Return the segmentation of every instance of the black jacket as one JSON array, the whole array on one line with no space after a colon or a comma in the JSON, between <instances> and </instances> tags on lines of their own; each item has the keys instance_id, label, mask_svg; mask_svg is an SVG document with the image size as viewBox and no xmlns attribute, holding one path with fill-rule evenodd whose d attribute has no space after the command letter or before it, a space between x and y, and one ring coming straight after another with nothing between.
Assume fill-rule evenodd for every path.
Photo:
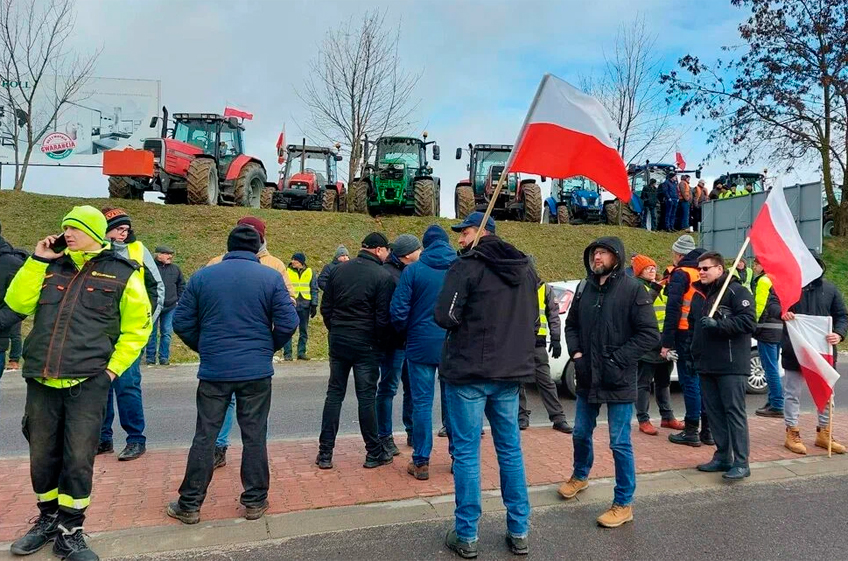
<instances>
[{"instance_id":1,"label":"black jacket","mask_svg":"<svg viewBox=\"0 0 848 561\"><path fill-rule=\"evenodd\" d=\"M388 271L392 278L392 295L396 288L405 265L394 256L391 253L389 257L383 265L384 269ZM393 325L387 329L386 349L404 349L406 345L406 336L395 329Z\"/></svg>"},{"instance_id":2,"label":"black jacket","mask_svg":"<svg viewBox=\"0 0 848 561\"><path fill-rule=\"evenodd\" d=\"M333 339L339 337L351 341L384 348L391 329L389 308L394 288L392 277L377 257L366 251L360 251L356 258L341 264L330 273L321 303L321 315L330 335L331 351Z\"/></svg>"},{"instance_id":3,"label":"black jacket","mask_svg":"<svg viewBox=\"0 0 848 561\"><path fill-rule=\"evenodd\" d=\"M13 248L4 238L0 237L0 307L2 307L7 288L27 257L26 252ZM9 343L11 327L4 330L0 330L0 350L5 350Z\"/></svg>"},{"instance_id":4,"label":"black jacket","mask_svg":"<svg viewBox=\"0 0 848 561\"><path fill-rule=\"evenodd\" d=\"M729 375L742 375L746 376L750 374L751 340L756 326L754 300L749 290L741 284L736 276L732 278L720 302L714 318L718 321L718 327L714 329L704 329L699 321L708 315L726 278L726 273L709 285L704 285L699 281L695 283L697 291L693 299L690 317L691 350L697 372L702 375L714 376Z\"/></svg>"},{"instance_id":5,"label":"black jacket","mask_svg":"<svg viewBox=\"0 0 848 561\"><path fill-rule=\"evenodd\" d=\"M644 186L640 194L641 201L642 200L646 208L652 208L656 207L658 200L658 188L656 183Z\"/></svg>"},{"instance_id":6,"label":"black jacket","mask_svg":"<svg viewBox=\"0 0 848 561\"><path fill-rule=\"evenodd\" d=\"M440 377L451 383L462 384L491 381L528 382L534 380L534 351L539 319L537 291L539 279L531 267L527 256L510 244L493 235L482 236L476 248L462 253L448 271L434 310L435 323L447 330L439 368Z\"/></svg>"},{"instance_id":7,"label":"black jacket","mask_svg":"<svg viewBox=\"0 0 848 561\"><path fill-rule=\"evenodd\" d=\"M803 287L800 301L788 309L793 313L820 316L830 316L833 320L833 331L841 336L844 341L848 330L848 312L841 294L837 288L830 282L821 277ZM800 366L796 357L787 331L784 326L782 341L782 368L800 372ZM834 346L833 353L835 363L838 356L838 350ZM819 263L825 271L825 263L817 257Z\"/></svg>"},{"instance_id":8,"label":"black jacket","mask_svg":"<svg viewBox=\"0 0 848 561\"><path fill-rule=\"evenodd\" d=\"M780 304L773 288L769 288L766 304L760 316L756 318L757 326L754 335L758 342L763 343L781 343L783 324ZM753 277L751 284L751 291L755 304L755 315L756 317L757 299L757 288L760 281L765 277L765 273Z\"/></svg>"},{"instance_id":9,"label":"black jacket","mask_svg":"<svg viewBox=\"0 0 848 561\"><path fill-rule=\"evenodd\" d=\"M545 296L544 300L545 312L548 324L548 337L541 337L537 335L536 347L546 347L548 338L552 342L560 342L562 328L559 313L559 306L555 298L554 293L549 284L545 284Z\"/></svg>"},{"instance_id":10,"label":"black jacket","mask_svg":"<svg viewBox=\"0 0 848 561\"><path fill-rule=\"evenodd\" d=\"M584 262L588 275L579 298L575 297L565 323L565 334L568 351L571 357L580 352L582 357L574 361L578 393L588 398L590 403L633 403L637 397L637 360L659 342L657 323L650 296L638 280L624 275L621 265L626 256L623 244L617 237L601 237L584 250ZM603 285L591 269L592 252L600 246L616 254L617 264Z\"/></svg>"},{"instance_id":11,"label":"black jacket","mask_svg":"<svg viewBox=\"0 0 848 561\"><path fill-rule=\"evenodd\" d=\"M323 267L317 279L317 283L320 290L324 291L331 272L342 263L336 259L331 262Z\"/></svg>"},{"instance_id":12,"label":"black jacket","mask_svg":"<svg viewBox=\"0 0 848 561\"><path fill-rule=\"evenodd\" d=\"M168 311L174 308L177 304L185 289L184 280L181 270L176 264L163 264L157 261L157 266L165 288L165 299L163 307L163 311Z\"/></svg>"},{"instance_id":13,"label":"black jacket","mask_svg":"<svg viewBox=\"0 0 848 561\"><path fill-rule=\"evenodd\" d=\"M687 353L689 346L689 332L678 328L681 315L684 296L689 289L690 283L690 278L686 271L679 270L680 266L698 268L698 259L706 250L702 248L697 248L683 257L670 275L665 291L667 298L666 313L661 341L661 347L675 349L679 352Z\"/></svg>"}]
</instances>

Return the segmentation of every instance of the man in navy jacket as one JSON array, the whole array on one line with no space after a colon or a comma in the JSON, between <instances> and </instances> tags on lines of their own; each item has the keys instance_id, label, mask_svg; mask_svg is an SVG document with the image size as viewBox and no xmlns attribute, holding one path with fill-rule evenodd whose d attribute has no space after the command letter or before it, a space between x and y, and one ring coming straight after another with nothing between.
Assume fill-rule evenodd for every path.
<instances>
[{"instance_id":1,"label":"man in navy jacket","mask_svg":"<svg viewBox=\"0 0 848 561\"><path fill-rule=\"evenodd\" d=\"M231 231L227 244L228 252L220 263L204 268L192 276L175 312L174 330L187 346L200 354L199 383L197 394L197 429L188 457L185 477L179 490L180 499L168 505L167 514L187 524L197 523L212 475L215 440L221 428L232 394L236 397L238 422L241 430L243 445L241 476L244 488L240 501L246 508L245 519L259 519L268 508L269 470L266 444L267 422L271 400L271 378L274 374L273 355L289 340L299 324L299 319L281 275L260 263L256 255L262 245L259 233L249 226L241 225Z\"/></svg>"}]
</instances>

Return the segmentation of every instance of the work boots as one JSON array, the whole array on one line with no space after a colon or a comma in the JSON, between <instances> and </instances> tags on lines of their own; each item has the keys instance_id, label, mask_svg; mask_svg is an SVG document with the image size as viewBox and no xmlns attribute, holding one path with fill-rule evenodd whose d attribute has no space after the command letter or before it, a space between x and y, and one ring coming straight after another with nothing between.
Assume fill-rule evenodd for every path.
<instances>
[{"instance_id":1,"label":"work boots","mask_svg":"<svg viewBox=\"0 0 848 561\"><path fill-rule=\"evenodd\" d=\"M392 456L397 456L401 454L395 443L392 435L390 435L382 438L382 444L385 451Z\"/></svg>"},{"instance_id":2,"label":"work boots","mask_svg":"<svg viewBox=\"0 0 848 561\"><path fill-rule=\"evenodd\" d=\"M608 528L615 528L633 520L633 514L632 507L613 504L607 511L597 518L597 522L600 526Z\"/></svg>"},{"instance_id":3,"label":"work boots","mask_svg":"<svg viewBox=\"0 0 848 561\"><path fill-rule=\"evenodd\" d=\"M220 447L216 446L214 451L213 460L213 469L217 469L226 466L227 462L226 455L228 447L226 446Z\"/></svg>"},{"instance_id":4,"label":"work boots","mask_svg":"<svg viewBox=\"0 0 848 561\"><path fill-rule=\"evenodd\" d=\"M815 446L828 450L828 441L831 439L829 427L817 427L817 434L815 442ZM831 444L831 449L833 453L840 454L845 454L846 450L845 446L838 442L833 437Z\"/></svg>"},{"instance_id":5,"label":"work boots","mask_svg":"<svg viewBox=\"0 0 848 561\"><path fill-rule=\"evenodd\" d=\"M561 485L558 490L559 495L566 499L572 499L581 491L587 488L589 484L587 479L581 480L572 476L569 480Z\"/></svg>"},{"instance_id":6,"label":"work boots","mask_svg":"<svg viewBox=\"0 0 848 561\"><path fill-rule=\"evenodd\" d=\"M56 513L50 514L46 514L42 513L35 521L34 525L25 535L14 542L11 546L10 550L13 555L29 555L38 551L50 542L55 539L59 532L58 516Z\"/></svg>"},{"instance_id":7,"label":"work boots","mask_svg":"<svg viewBox=\"0 0 848 561\"><path fill-rule=\"evenodd\" d=\"M684 430L680 433L670 434L668 437L669 441L675 444L685 445L695 447L700 447L702 443L699 437L699 422L695 421L695 422L686 421Z\"/></svg>"},{"instance_id":8,"label":"work boots","mask_svg":"<svg viewBox=\"0 0 848 561\"><path fill-rule=\"evenodd\" d=\"M639 423L639 431L647 435L656 436L659 432L655 426L649 421L643 421Z\"/></svg>"},{"instance_id":9,"label":"work boots","mask_svg":"<svg viewBox=\"0 0 848 561\"><path fill-rule=\"evenodd\" d=\"M79 527L68 529L60 525L59 528L60 532L55 539L53 547L53 554L62 559L68 561L99 561L100 557L88 547L83 534L83 529Z\"/></svg>"},{"instance_id":10,"label":"work boots","mask_svg":"<svg viewBox=\"0 0 848 561\"><path fill-rule=\"evenodd\" d=\"M784 447L796 454L806 455L807 451L805 446L801 440L800 431L797 427L787 427Z\"/></svg>"}]
</instances>

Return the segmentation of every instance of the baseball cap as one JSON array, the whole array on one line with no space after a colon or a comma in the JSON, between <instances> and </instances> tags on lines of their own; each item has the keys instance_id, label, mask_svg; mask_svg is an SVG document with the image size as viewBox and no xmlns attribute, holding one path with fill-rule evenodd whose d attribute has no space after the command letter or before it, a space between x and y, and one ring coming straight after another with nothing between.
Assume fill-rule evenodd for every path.
<instances>
[{"instance_id":1,"label":"baseball cap","mask_svg":"<svg viewBox=\"0 0 848 561\"><path fill-rule=\"evenodd\" d=\"M390 246L389 241L385 235L379 232L370 232L364 239L361 247L365 249L389 248Z\"/></svg>"},{"instance_id":2,"label":"baseball cap","mask_svg":"<svg viewBox=\"0 0 848 561\"><path fill-rule=\"evenodd\" d=\"M479 211L475 211L467 216L461 223L451 226L451 229L455 232L460 232L466 228L471 227L480 227L483 221L484 213ZM495 233L496 228L494 219L490 216L489 216L486 222L485 229L492 233Z\"/></svg>"}]
</instances>

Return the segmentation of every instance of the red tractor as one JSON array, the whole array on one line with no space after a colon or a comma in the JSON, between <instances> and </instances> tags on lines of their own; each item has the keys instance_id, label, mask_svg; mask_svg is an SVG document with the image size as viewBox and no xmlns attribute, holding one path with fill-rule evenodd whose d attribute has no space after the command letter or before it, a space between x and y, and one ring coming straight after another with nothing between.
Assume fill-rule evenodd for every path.
<instances>
[{"instance_id":1,"label":"red tractor","mask_svg":"<svg viewBox=\"0 0 848 561\"><path fill-rule=\"evenodd\" d=\"M307 146L305 138L301 145L287 145L284 153L281 149L279 156L285 159L285 165L278 184L271 197L271 208L277 209L346 212L346 201L345 184L338 179L337 162L343 160L337 151L341 146L336 144L335 150L325 147ZM263 199L263 207L267 198L267 194Z\"/></svg>"},{"instance_id":2,"label":"red tractor","mask_svg":"<svg viewBox=\"0 0 848 561\"><path fill-rule=\"evenodd\" d=\"M109 177L109 198L142 199L145 191L163 192L165 204L220 205L259 207L266 181L266 170L261 160L244 154L243 135L244 128L237 118L205 113L178 113L173 116L174 129L168 128L168 110L163 107L161 137L144 139L142 149L109 150L103 154L103 174ZM154 117L150 127L155 127L158 117Z\"/></svg>"}]
</instances>

